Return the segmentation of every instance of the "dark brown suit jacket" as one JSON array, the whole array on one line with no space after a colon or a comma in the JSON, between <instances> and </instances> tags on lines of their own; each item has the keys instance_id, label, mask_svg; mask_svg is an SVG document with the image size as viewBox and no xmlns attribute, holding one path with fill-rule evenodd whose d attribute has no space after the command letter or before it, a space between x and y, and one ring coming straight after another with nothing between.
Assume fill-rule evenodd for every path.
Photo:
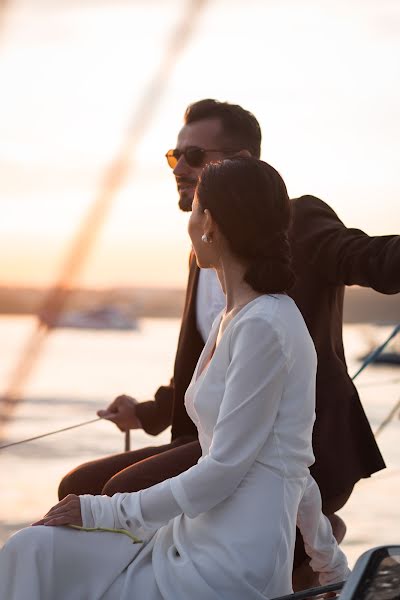
<instances>
[{"instance_id":1,"label":"dark brown suit jacket","mask_svg":"<svg viewBox=\"0 0 400 600\"><path fill-rule=\"evenodd\" d=\"M316 406L317 415L313 436L313 444L316 461L311 470L320 487L323 498L330 498L348 489L361 478L369 476L385 466L355 388L348 374L344 354L342 336L343 304L345 285L357 285L371 287L380 292L388 294L400 292L400 236L369 237L360 230L346 228L329 206L315 197L304 196L293 201L293 221L291 236L296 282L290 293L302 313L317 350L318 360ZM184 409L184 396L204 344L196 326L196 293L199 270L192 256L184 311L176 356L173 380L170 385L159 388L153 400L138 405L138 414L147 432L156 435L172 423L172 439L187 435L197 438L197 430Z\"/></svg>"}]
</instances>

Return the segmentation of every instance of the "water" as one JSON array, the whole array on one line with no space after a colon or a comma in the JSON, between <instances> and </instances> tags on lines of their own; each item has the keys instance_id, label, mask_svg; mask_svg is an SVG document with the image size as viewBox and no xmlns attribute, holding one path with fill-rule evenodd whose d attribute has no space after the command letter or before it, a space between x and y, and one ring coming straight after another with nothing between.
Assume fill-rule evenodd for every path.
<instances>
[{"instance_id":1,"label":"water","mask_svg":"<svg viewBox=\"0 0 400 600\"><path fill-rule=\"evenodd\" d=\"M140 400L150 399L158 386L167 383L171 376L179 328L179 319L144 319L138 332L103 332L76 330L58 330L50 335L24 389L24 401L18 404L6 431L9 442L32 436L94 418L96 409L104 407L119 393L128 393ZM61 476L79 463L123 450L123 435L111 423L99 422L87 426L23 445L0 451L1 492L0 497L0 544L13 532L37 519L57 501L56 490ZM379 437L379 443L388 466L386 470L358 484L350 500L341 513L349 527L344 546L351 563L367 548L384 543L400 543L400 524L398 516L398 497L400 490L400 446L398 442L400 423L397 416ZM373 429L377 428L399 398L400 371L394 367L370 366L358 379L359 392ZM14 365L34 324L32 317L8 317L0 317L1 360L0 365L0 386L5 389ZM347 325L344 331L346 352L350 372L354 373L360 364L359 357L369 350L371 342L377 345L383 341L391 328L368 325ZM132 448L153 444L161 444L169 441L169 430L154 438L138 431L131 434Z\"/></svg>"}]
</instances>

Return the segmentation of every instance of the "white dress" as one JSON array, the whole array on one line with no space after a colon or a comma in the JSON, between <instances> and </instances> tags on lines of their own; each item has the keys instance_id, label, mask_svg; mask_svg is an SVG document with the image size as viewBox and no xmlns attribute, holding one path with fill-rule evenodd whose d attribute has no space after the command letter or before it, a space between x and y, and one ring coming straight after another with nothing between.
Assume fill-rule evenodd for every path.
<instances>
[{"instance_id":1,"label":"white dress","mask_svg":"<svg viewBox=\"0 0 400 600\"><path fill-rule=\"evenodd\" d=\"M348 575L346 559L335 543L328 520L321 514L319 490L307 471L313 460L311 438L314 419L316 362L315 350L300 313L290 297L263 295L246 305L227 326L206 369L201 369L207 362L217 339L220 319L216 319L186 394L186 409L198 428L202 456L197 464L179 476L140 492L112 496L80 496L84 527L123 528L144 539L143 544L133 544L128 536L115 533L86 532L57 527L31 527L13 536L0 554L0 600L25 600L27 588L31 600L57 599L182 600L263 600L290 593L296 520L303 534L313 568L320 572L320 583L339 581Z\"/></svg>"}]
</instances>

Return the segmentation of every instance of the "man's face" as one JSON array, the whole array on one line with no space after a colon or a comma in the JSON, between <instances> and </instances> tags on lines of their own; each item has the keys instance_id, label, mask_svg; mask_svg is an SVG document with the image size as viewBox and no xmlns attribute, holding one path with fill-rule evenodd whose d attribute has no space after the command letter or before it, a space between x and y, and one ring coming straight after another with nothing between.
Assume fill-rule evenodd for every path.
<instances>
[{"instance_id":1,"label":"man's face","mask_svg":"<svg viewBox=\"0 0 400 600\"><path fill-rule=\"evenodd\" d=\"M182 211L191 211L194 194L198 179L204 166L208 162L218 160L227 156L227 153L223 151L229 148L223 133L221 123L219 119L205 119L185 125L180 131L178 136L176 149L183 152L192 146L206 150L204 154L204 159L200 166L190 166L187 161L184 154L181 155L173 171L176 180L179 197L179 206Z\"/></svg>"}]
</instances>

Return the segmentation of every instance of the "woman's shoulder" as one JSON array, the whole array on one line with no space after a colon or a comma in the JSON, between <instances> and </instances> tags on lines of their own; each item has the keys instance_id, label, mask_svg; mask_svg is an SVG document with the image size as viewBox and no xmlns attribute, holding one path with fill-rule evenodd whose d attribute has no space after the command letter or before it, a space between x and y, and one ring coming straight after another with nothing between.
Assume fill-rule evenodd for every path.
<instances>
[{"instance_id":1,"label":"woman's shoulder","mask_svg":"<svg viewBox=\"0 0 400 600\"><path fill-rule=\"evenodd\" d=\"M313 345L303 318L294 300L285 294L267 294L259 297L247 306L247 310L241 311L231 330L232 341L242 338L252 339L261 337L266 345L273 342L281 346L283 352L288 355L302 347Z\"/></svg>"},{"instance_id":2,"label":"woman's shoulder","mask_svg":"<svg viewBox=\"0 0 400 600\"><path fill-rule=\"evenodd\" d=\"M258 297L247 305L243 311L238 314L238 321L249 322L256 321L261 324L265 322L265 327L270 327L274 328L284 325L285 319L291 315L296 318L301 315L294 301L286 294L280 293L278 294L265 294Z\"/></svg>"},{"instance_id":3,"label":"woman's shoulder","mask_svg":"<svg viewBox=\"0 0 400 600\"><path fill-rule=\"evenodd\" d=\"M284 294L265 294L248 303L236 316L232 322L231 334L234 336L241 331L250 329L255 333L265 336L267 332L279 334L280 330L285 328L285 322L291 312L299 312L293 300L288 296Z\"/></svg>"}]
</instances>

